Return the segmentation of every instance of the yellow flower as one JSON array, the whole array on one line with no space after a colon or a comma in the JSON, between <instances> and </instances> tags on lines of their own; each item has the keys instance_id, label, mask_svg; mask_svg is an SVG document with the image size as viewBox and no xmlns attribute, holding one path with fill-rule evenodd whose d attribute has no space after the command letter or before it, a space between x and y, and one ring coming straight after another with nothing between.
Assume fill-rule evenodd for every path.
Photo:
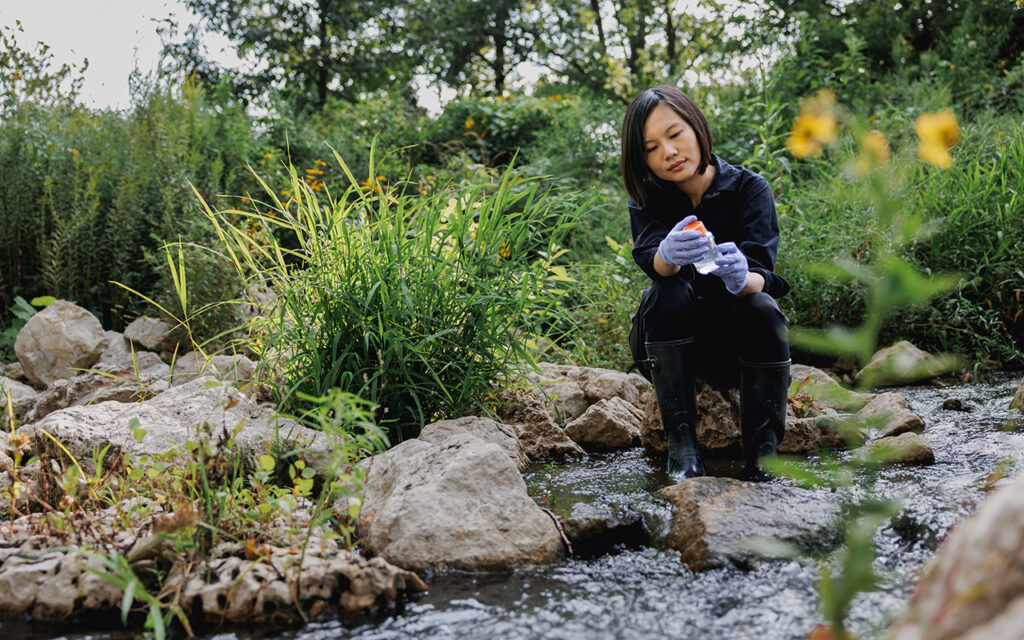
<instances>
[{"instance_id":1,"label":"yellow flower","mask_svg":"<svg viewBox=\"0 0 1024 640\"><path fill-rule=\"evenodd\" d=\"M835 100L834 94L830 90L825 89L820 91L801 105L801 111L786 141L786 147L796 158L805 158L809 156L819 156L822 152L822 143L833 143L836 138L836 123L833 111Z\"/></svg>"},{"instance_id":2,"label":"yellow flower","mask_svg":"<svg viewBox=\"0 0 1024 640\"><path fill-rule=\"evenodd\" d=\"M475 123L473 119L471 118L467 118L465 122L465 126L466 130L468 130L472 129Z\"/></svg>"},{"instance_id":3,"label":"yellow flower","mask_svg":"<svg viewBox=\"0 0 1024 640\"><path fill-rule=\"evenodd\" d=\"M860 173L865 173L873 168L887 165L890 158L890 148L886 137L881 133L877 131L871 131L863 139L859 156L857 162L857 168Z\"/></svg>"},{"instance_id":4,"label":"yellow flower","mask_svg":"<svg viewBox=\"0 0 1024 640\"><path fill-rule=\"evenodd\" d=\"M319 160L315 160L314 163L315 164L322 166L326 166L327 163L325 161Z\"/></svg>"},{"instance_id":5,"label":"yellow flower","mask_svg":"<svg viewBox=\"0 0 1024 640\"><path fill-rule=\"evenodd\" d=\"M936 113L922 113L915 122L915 129L921 140L918 150L918 155L922 160L939 168L945 169L952 165L953 159L947 150L961 139L961 132L955 116L950 110L946 109Z\"/></svg>"}]
</instances>

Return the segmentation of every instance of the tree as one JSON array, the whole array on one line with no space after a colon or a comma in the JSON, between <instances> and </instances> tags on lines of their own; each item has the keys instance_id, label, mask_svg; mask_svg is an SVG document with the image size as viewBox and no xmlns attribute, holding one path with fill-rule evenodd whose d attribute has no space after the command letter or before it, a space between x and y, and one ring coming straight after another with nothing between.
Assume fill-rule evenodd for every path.
<instances>
[{"instance_id":1,"label":"tree","mask_svg":"<svg viewBox=\"0 0 1024 640\"><path fill-rule=\"evenodd\" d=\"M330 95L355 103L362 92L409 83L415 63L401 46L397 28L403 13L395 0L185 0L186 6L201 18L201 22L187 29L181 41L177 24L168 21L162 30L165 57L171 61L171 68L216 83L226 72L210 61L199 45L203 31L217 32L229 38L245 68L229 73L237 92L252 98L274 88L301 108L323 109Z\"/></svg>"},{"instance_id":2,"label":"tree","mask_svg":"<svg viewBox=\"0 0 1024 640\"><path fill-rule=\"evenodd\" d=\"M34 51L24 49L17 44L16 33L25 33L20 20L16 20L14 27L0 25L0 113L11 108L16 100L25 100L40 104L50 105L63 102L72 102L78 94L88 65L87 59L79 65L63 64L55 69L49 45L38 41Z\"/></svg>"}]
</instances>

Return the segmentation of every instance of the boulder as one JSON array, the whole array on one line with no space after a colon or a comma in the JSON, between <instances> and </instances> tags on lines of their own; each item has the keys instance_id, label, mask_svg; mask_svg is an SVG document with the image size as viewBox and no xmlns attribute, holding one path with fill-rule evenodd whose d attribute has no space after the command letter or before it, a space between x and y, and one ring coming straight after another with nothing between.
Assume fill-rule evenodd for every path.
<instances>
[{"instance_id":1,"label":"boulder","mask_svg":"<svg viewBox=\"0 0 1024 640\"><path fill-rule=\"evenodd\" d=\"M890 392L879 394L855 414L855 419L859 420L872 427L880 429L883 433L883 437L894 436L904 433L923 429L925 425L923 418L909 409L905 398L900 394Z\"/></svg>"},{"instance_id":2,"label":"boulder","mask_svg":"<svg viewBox=\"0 0 1024 640\"><path fill-rule=\"evenodd\" d=\"M699 477L660 490L658 494L671 502L675 508L671 529L666 539L666 547L680 552L682 561L695 571L734 565L741 568L747 568L761 556L750 542L764 539L792 544L807 552L821 549L839 542L838 505L814 492L772 483L756 484L727 478Z\"/></svg>"},{"instance_id":3,"label":"boulder","mask_svg":"<svg viewBox=\"0 0 1024 640\"><path fill-rule=\"evenodd\" d=\"M124 331L124 338L132 343L136 349L159 353L164 352L173 352L182 348L188 343L182 339L184 331L167 322L147 317L138 317L127 326Z\"/></svg>"},{"instance_id":4,"label":"boulder","mask_svg":"<svg viewBox=\"0 0 1024 640\"><path fill-rule=\"evenodd\" d=\"M125 366L130 367L134 366L132 356L133 350L129 343L125 338L123 334L115 331L106 331L107 345L96 364L104 364L116 366Z\"/></svg>"},{"instance_id":5,"label":"boulder","mask_svg":"<svg viewBox=\"0 0 1024 640\"><path fill-rule=\"evenodd\" d=\"M303 427L288 419L278 418L272 410L257 405L231 386L206 380L197 380L187 384L173 388L146 402L136 403L104 402L87 406L74 406L51 413L37 423L21 427L18 431L32 435L37 451L62 460L65 456L62 448L41 432L45 431L58 441L81 463L86 472L92 473L92 452L110 444L114 455L106 460L114 460L118 452L140 455L156 455L180 451L184 442L198 439L200 426L209 425L213 438L240 428L235 436L236 453L246 467L255 468L257 458L270 450L272 444L306 449L308 462L320 472L326 460L326 439L322 433Z\"/></svg>"},{"instance_id":6,"label":"boulder","mask_svg":"<svg viewBox=\"0 0 1024 640\"><path fill-rule=\"evenodd\" d=\"M863 407L874 395L859 393L844 388L824 371L807 365L793 364L791 368L792 381L797 387L797 393L807 393L817 406L830 408L839 411L856 411Z\"/></svg>"},{"instance_id":7,"label":"boulder","mask_svg":"<svg viewBox=\"0 0 1024 640\"><path fill-rule=\"evenodd\" d=\"M591 558L609 553L619 548L642 548L650 543L651 534L644 521L642 515L629 509L581 502L574 504L568 517L562 519L561 523L564 531L572 546L574 555L578 557Z\"/></svg>"},{"instance_id":8,"label":"boulder","mask_svg":"<svg viewBox=\"0 0 1024 640\"><path fill-rule=\"evenodd\" d=\"M137 353L135 363L126 365L100 362L88 373L81 374L68 379L55 381L47 390L39 394L38 399L33 408L24 418L25 423L36 422L53 412L67 407L94 404L108 401L125 402L139 402L155 396L168 389L167 380L170 369L155 353L144 351Z\"/></svg>"},{"instance_id":9,"label":"boulder","mask_svg":"<svg viewBox=\"0 0 1024 640\"><path fill-rule=\"evenodd\" d=\"M633 405L642 411L653 394L653 389L642 376L607 369L540 363L538 367L541 373L529 372L527 376L537 383L539 391L553 408L557 422L564 424L582 415L590 405L617 397Z\"/></svg>"},{"instance_id":10,"label":"boulder","mask_svg":"<svg viewBox=\"0 0 1024 640\"><path fill-rule=\"evenodd\" d=\"M951 363L949 358L936 357L918 348L908 341L900 341L876 352L869 363L857 373L856 382L861 385L869 387L908 384L924 381L943 374L949 370Z\"/></svg>"},{"instance_id":11,"label":"boulder","mask_svg":"<svg viewBox=\"0 0 1024 640\"><path fill-rule=\"evenodd\" d=\"M36 619L65 620L77 615L117 612L123 595L120 589L103 580L96 572L103 573L104 563L100 557L59 550L30 550L26 549L7 556L0 566L0 610L22 615L29 615Z\"/></svg>"},{"instance_id":12,"label":"boulder","mask_svg":"<svg viewBox=\"0 0 1024 640\"><path fill-rule=\"evenodd\" d=\"M423 428L419 436L420 440L437 444L454 434L468 433L485 441L494 443L501 447L521 472L525 471L529 464L529 459L526 455L513 427L495 421L488 418L471 416L452 420L446 420L432 423Z\"/></svg>"},{"instance_id":13,"label":"boulder","mask_svg":"<svg viewBox=\"0 0 1024 640\"><path fill-rule=\"evenodd\" d=\"M841 433L840 427L842 420L836 411L830 408L825 408L819 415L800 418L787 415L785 436L779 447L779 452L785 454L802 454L821 449L839 450L848 448L849 443ZM863 441L863 437L857 437L857 444Z\"/></svg>"},{"instance_id":14,"label":"boulder","mask_svg":"<svg viewBox=\"0 0 1024 640\"><path fill-rule=\"evenodd\" d=\"M972 408L970 405L966 404L959 398L948 398L943 401L942 409L948 411L971 412Z\"/></svg>"},{"instance_id":15,"label":"boulder","mask_svg":"<svg viewBox=\"0 0 1024 640\"><path fill-rule=\"evenodd\" d=\"M517 394L511 390L504 390L498 394L496 412L502 421L515 427L520 441L527 456L534 461L550 458L564 459L571 456L585 456L586 452L565 434L539 399L532 395Z\"/></svg>"},{"instance_id":16,"label":"boulder","mask_svg":"<svg viewBox=\"0 0 1024 640\"><path fill-rule=\"evenodd\" d=\"M15 351L26 376L32 383L47 386L56 380L71 377L77 373L76 369L86 369L96 363L107 345L107 338L98 319L85 309L64 300L57 300L31 317L18 334L15 343Z\"/></svg>"},{"instance_id":17,"label":"boulder","mask_svg":"<svg viewBox=\"0 0 1024 640\"><path fill-rule=\"evenodd\" d=\"M914 464L929 465L935 463L935 457L933 449L923 437L913 432L904 432L897 436L882 437L869 443L867 447L866 455L885 464Z\"/></svg>"},{"instance_id":18,"label":"boulder","mask_svg":"<svg viewBox=\"0 0 1024 640\"><path fill-rule=\"evenodd\" d=\"M202 377L228 381L239 387L251 382L255 369L255 363L244 355L217 355L205 357L198 352L190 352L179 357L175 360L170 382L171 386L177 386L185 384Z\"/></svg>"},{"instance_id":19,"label":"boulder","mask_svg":"<svg viewBox=\"0 0 1024 640\"><path fill-rule=\"evenodd\" d=\"M1024 546L1024 475L1020 475L1010 484L992 493L970 518L956 526L921 573L905 613L894 623L889 636L892 640L1017 640L1024 625L1024 554L1019 553Z\"/></svg>"},{"instance_id":20,"label":"boulder","mask_svg":"<svg viewBox=\"0 0 1024 640\"><path fill-rule=\"evenodd\" d=\"M5 430L9 428L8 423L7 397L9 394L16 420L20 420L35 405L38 394L34 388L10 378L0 377L0 414L2 418L1 422Z\"/></svg>"},{"instance_id":21,"label":"boulder","mask_svg":"<svg viewBox=\"0 0 1024 640\"><path fill-rule=\"evenodd\" d=\"M571 439L588 451L606 451L626 448L639 444L640 434L640 425L643 415L635 406L617 397L602 400L590 406L583 414L566 425L565 432Z\"/></svg>"},{"instance_id":22,"label":"boulder","mask_svg":"<svg viewBox=\"0 0 1024 640\"><path fill-rule=\"evenodd\" d=\"M563 544L553 520L532 501L522 477L507 453L499 446L465 433L450 436L437 444L411 439L362 463L368 466L363 505L359 521L362 542L369 550L400 567L417 571L455 569L471 571L492 571L547 564L564 557Z\"/></svg>"},{"instance_id":23,"label":"boulder","mask_svg":"<svg viewBox=\"0 0 1024 640\"><path fill-rule=\"evenodd\" d=\"M1009 406L1010 409L1015 409L1023 413L1024 413L1024 380L1023 378Z\"/></svg>"}]
</instances>

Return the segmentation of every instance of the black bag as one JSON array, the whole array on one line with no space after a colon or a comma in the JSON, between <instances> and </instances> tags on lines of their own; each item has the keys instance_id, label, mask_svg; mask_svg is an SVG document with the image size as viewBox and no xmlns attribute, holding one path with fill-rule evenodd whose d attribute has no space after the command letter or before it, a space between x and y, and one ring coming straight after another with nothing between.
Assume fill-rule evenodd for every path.
<instances>
[{"instance_id":1,"label":"black bag","mask_svg":"<svg viewBox=\"0 0 1024 640\"><path fill-rule=\"evenodd\" d=\"M652 381L651 368L651 363L648 357L645 343L646 339L646 334L644 318L648 299L652 291L653 287L644 290L641 294L639 307L631 319L631 327L628 340L633 363L627 370L627 374L634 369L649 381Z\"/></svg>"}]
</instances>

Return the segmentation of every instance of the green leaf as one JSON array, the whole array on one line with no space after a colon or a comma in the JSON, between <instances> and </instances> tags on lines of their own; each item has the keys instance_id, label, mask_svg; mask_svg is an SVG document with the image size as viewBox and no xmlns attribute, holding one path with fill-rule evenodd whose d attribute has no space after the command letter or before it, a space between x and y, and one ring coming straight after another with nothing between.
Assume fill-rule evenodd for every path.
<instances>
[{"instance_id":1,"label":"green leaf","mask_svg":"<svg viewBox=\"0 0 1024 640\"><path fill-rule=\"evenodd\" d=\"M44 308L56 301L56 298L52 296L39 296L31 299L31 304L35 307Z\"/></svg>"},{"instance_id":2,"label":"green leaf","mask_svg":"<svg viewBox=\"0 0 1024 640\"><path fill-rule=\"evenodd\" d=\"M137 442L142 443L147 432L144 428L139 427L134 429L132 433L133 437Z\"/></svg>"},{"instance_id":3,"label":"green leaf","mask_svg":"<svg viewBox=\"0 0 1024 640\"><path fill-rule=\"evenodd\" d=\"M260 468L264 471L271 471L275 468L276 464L275 458L268 454L264 454L259 457L258 461Z\"/></svg>"},{"instance_id":4,"label":"green leaf","mask_svg":"<svg viewBox=\"0 0 1024 640\"><path fill-rule=\"evenodd\" d=\"M128 616L132 605L134 601L134 596L138 581L133 578L127 584L124 589L121 605L121 611L122 623L126 625Z\"/></svg>"},{"instance_id":5,"label":"green leaf","mask_svg":"<svg viewBox=\"0 0 1024 640\"><path fill-rule=\"evenodd\" d=\"M150 606L150 610L149 617L152 622L154 634L157 640L164 640L166 636L166 631L163 616L159 604L153 602Z\"/></svg>"}]
</instances>

